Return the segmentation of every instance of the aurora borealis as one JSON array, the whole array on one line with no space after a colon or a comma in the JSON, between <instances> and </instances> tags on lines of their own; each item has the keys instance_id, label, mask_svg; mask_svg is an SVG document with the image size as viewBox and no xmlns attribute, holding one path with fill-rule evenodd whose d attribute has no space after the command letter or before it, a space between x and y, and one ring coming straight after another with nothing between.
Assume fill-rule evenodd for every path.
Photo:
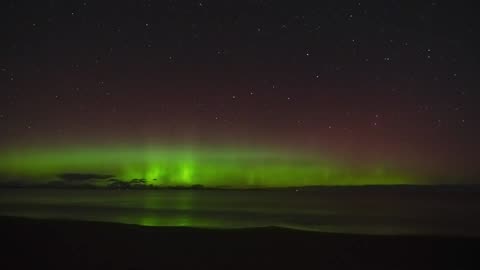
<instances>
[{"instance_id":1,"label":"aurora borealis","mask_svg":"<svg viewBox=\"0 0 480 270\"><path fill-rule=\"evenodd\" d=\"M315 1L261 0L215 1L211 0L1 0L0 9L0 223L2 234L2 269L98 269L207 268L217 264L223 269L285 268L287 259L293 268L348 269L463 269L458 253L464 253L467 265L480 240L480 65L478 10L472 1L333 0ZM430 264L450 259L451 264Z\"/></svg>"},{"instance_id":2,"label":"aurora borealis","mask_svg":"<svg viewBox=\"0 0 480 270\"><path fill-rule=\"evenodd\" d=\"M478 53L473 41L477 31L470 8L452 3L398 3L390 0L379 4L354 1L331 1L306 4L283 1L237 1L233 3L215 3L208 1L138 1L109 4L90 1L36 1L32 3L7 1L1 26L4 31L0 67L0 183L23 182L42 184L58 181L73 183L86 182L101 186L113 181L142 181L153 186L274 187L320 185L449 184L477 184L480 173L478 162L479 114Z\"/></svg>"},{"instance_id":3,"label":"aurora borealis","mask_svg":"<svg viewBox=\"0 0 480 270\"><path fill-rule=\"evenodd\" d=\"M163 148L156 146L143 149L139 147L103 147L92 148L65 148L42 150L15 151L0 158L0 171L6 179L23 179L34 180L38 183L55 180L62 173L71 172L88 174L92 172L105 175L128 182L134 179L144 179L148 185L160 186L180 186L203 185L209 187L276 187L325 185L404 184L415 183L411 177L401 176L387 171L382 167L374 167L362 170L345 167L317 157L305 154L301 155L290 152L212 148Z\"/></svg>"}]
</instances>

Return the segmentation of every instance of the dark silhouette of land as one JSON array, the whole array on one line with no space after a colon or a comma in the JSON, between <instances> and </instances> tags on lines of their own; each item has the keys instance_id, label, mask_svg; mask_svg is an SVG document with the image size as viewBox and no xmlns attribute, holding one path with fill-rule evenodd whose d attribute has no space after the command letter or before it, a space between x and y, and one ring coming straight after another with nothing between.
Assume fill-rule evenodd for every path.
<instances>
[{"instance_id":1,"label":"dark silhouette of land","mask_svg":"<svg viewBox=\"0 0 480 270\"><path fill-rule=\"evenodd\" d=\"M273 187L263 186L206 186L201 184L181 185L150 185L146 179L133 179L127 180L114 178L112 175L88 174L70 173L58 174L59 179L46 182L37 183L30 181L0 179L0 188L26 188L30 189L35 188L62 189L112 189L135 190L166 190L170 189L175 190L274 190L287 191L285 190L310 192L327 191L373 191L377 192L382 191L425 191L434 192L438 191L467 192L480 192L480 184L438 184L434 185L418 184L390 184L386 185L382 184L354 185L322 185L300 186ZM106 181L104 185L99 185L98 180Z\"/></svg>"},{"instance_id":2,"label":"dark silhouette of land","mask_svg":"<svg viewBox=\"0 0 480 270\"><path fill-rule=\"evenodd\" d=\"M106 223L51 220L41 220L5 217L0 217L2 252L1 261L2 269L175 269L183 268L196 269L209 269L213 267L225 269L237 268L248 269L269 269L278 267L321 269L479 269L478 256L474 256L480 243L480 238L441 237L427 236L376 236L321 233L272 228L225 230L200 229L177 227L145 227L133 225Z\"/></svg>"}]
</instances>

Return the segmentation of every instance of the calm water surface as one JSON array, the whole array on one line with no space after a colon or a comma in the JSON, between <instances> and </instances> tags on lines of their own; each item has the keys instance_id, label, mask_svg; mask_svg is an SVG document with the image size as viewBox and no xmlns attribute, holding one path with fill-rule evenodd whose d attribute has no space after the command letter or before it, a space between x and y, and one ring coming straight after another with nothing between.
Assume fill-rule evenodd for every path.
<instances>
[{"instance_id":1,"label":"calm water surface","mask_svg":"<svg viewBox=\"0 0 480 270\"><path fill-rule=\"evenodd\" d=\"M326 232L364 233L375 234L432 234L480 236L480 193L467 191L402 191L354 190L295 191L233 191L211 190L70 190L26 189L0 189L0 215L30 217L114 222L152 226L183 226L217 228L237 228L275 226Z\"/></svg>"}]
</instances>

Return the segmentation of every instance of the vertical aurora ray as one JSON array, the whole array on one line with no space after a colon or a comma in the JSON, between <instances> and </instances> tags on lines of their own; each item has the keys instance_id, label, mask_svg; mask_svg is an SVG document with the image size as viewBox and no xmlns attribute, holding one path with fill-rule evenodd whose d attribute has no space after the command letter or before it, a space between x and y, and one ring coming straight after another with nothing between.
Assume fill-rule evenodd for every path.
<instances>
[{"instance_id":1,"label":"vertical aurora ray","mask_svg":"<svg viewBox=\"0 0 480 270\"><path fill-rule=\"evenodd\" d=\"M402 174L385 171L382 166L377 166L373 169L363 168L353 168L320 158L310 154L270 150L230 149L191 147L187 148L164 147L156 145L145 148L139 147L98 147L94 148L80 147L71 147L19 149L4 151L0 158L0 174L3 179L25 179L38 183L51 181L57 179L59 175L66 173L91 174L104 174L123 181L142 180L148 185L161 186L189 186L193 185L243 187L275 187L321 185L355 185L378 184L413 184L418 182L415 178Z\"/></svg>"}]
</instances>

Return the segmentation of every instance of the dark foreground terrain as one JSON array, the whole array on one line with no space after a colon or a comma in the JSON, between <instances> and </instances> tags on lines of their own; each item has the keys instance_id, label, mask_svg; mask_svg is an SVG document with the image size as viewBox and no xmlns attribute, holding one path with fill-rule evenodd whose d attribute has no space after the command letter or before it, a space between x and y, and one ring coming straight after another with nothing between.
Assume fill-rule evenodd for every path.
<instances>
[{"instance_id":1,"label":"dark foreground terrain","mask_svg":"<svg viewBox=\"0 0 480 270\"><path fill-rule=\"evenodd\" d=\"M207 269L212 266L227 269L235 267L246 268L305 267L315 269L479 269L478 249L480 245L480 239L470 238L403 236L376 236L337 234L297 231L278 228L268 228L229 230L218 230L165 227L147 227L131 225L107 223L25 219L21 218L0 217L2 254L0 269L162 269L175 269L182 268Z\"/></svg>"}]
</instances>

